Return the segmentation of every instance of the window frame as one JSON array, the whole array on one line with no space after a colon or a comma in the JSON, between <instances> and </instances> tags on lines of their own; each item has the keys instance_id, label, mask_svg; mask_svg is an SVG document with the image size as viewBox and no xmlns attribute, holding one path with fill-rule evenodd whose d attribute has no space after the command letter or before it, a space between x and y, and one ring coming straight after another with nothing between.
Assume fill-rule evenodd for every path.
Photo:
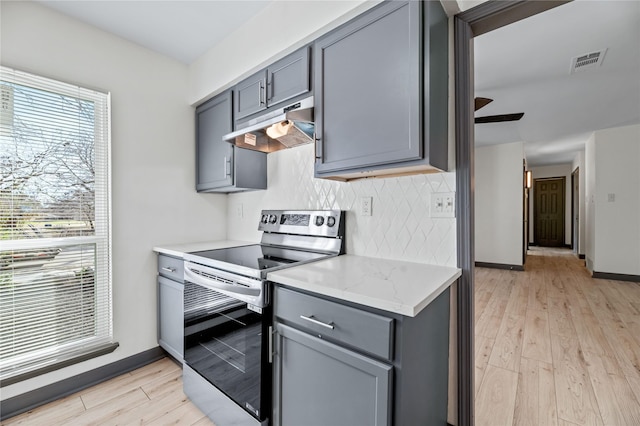
<instances>
[{"instance_id":1,"label":"window frame","mask_svg":"<svg viewBox=\"0 0 640 426\"><path fill-rule=\"evenodd\" d=\"M15 357L16 364L0 363L5 371L0 370L0 388L114 351L118 346L113 337L112 262L112 222L111 202L112 196L111 171L111 93L99 91L17 70L0 65L0 80L4 83L14 84L73 98L92 102L94 106L93 124L94 128L94 213L93 218L94 234L89 236L53 237L26 239L0 240L0 252L22 250L49 249L80 245L93 246L95 250L94 261L95 269L94 306L98 332L90 338L78 338L73 342L62 344L55 344ZM10 267L10 280L14 279L14 268Z\"/></svg>"}]
</instances>

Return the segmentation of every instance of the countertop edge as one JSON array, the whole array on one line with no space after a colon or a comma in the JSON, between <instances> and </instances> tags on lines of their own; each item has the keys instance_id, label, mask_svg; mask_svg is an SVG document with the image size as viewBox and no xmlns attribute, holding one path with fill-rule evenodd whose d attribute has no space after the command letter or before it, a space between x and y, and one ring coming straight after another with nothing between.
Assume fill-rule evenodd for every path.
<instances>
[{"instance_id":1,"label":"countertop edge","mask_svg":"<svg viewBox=\"0 0 640 426\"><path fill-rule=\"evenodd\" d=\"M432 302L456 281L462 274L461 269L454 267L441 266L451 271L430 293L414 303L400 303L387 300L382 300L376 297L348 290L342 290L324 286L309 282L302 283L299 279L286 276L287 272L296 268L285 269L281 271L275 271L267 275L267 280L296 289L302 290L333 298L350 302L392 313L400 314L409 317L415 317L427 306ZM426 264L424 265L431 268L440 266L436 265Z\"/></svg>"}]
</instances>

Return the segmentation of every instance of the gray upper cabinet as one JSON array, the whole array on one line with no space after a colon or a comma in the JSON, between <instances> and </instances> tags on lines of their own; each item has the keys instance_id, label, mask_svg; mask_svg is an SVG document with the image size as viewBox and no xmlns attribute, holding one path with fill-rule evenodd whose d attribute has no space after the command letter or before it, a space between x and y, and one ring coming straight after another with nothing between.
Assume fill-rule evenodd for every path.
<instances>
[{"instance_id":1,"label":"gray upper cabinet","mask_svg":"<svg viewBox=\"0 0 640 426\"><path fill-rule=\"evenodd\" d=\"M267 81L268 94L267 99L269 105L274 105L310 91L310 67L309 63L310 57L309 53L310 47L307 46L276 62L267 68L268 82Z\"/></svg>"},{"instance_id":2,"label":"gray upper cabinet","mask_svg":"<svg viewBox=\"0 0 640 426\"><path fill-rule=\"evenodd\" d=\"M384 2L317 40L314 45L314 82L316 137L315 176L348 179L381 174L413 172L447 168L448 136L447 132L448 28L447 17L438 2Z\"/></svg>"},{"instance_id":3,"label":"gray upper cabinet","mask_svg":"<svg viewBox=\"0 0 640 426\"><path fill-rule=\"evenodd\" d=\"M310 47L306 46L287 56L239 83L234 87L235 119L240 121L245 118L277 104L294 98L310 91Z\"/></svg>"},{"instance_id":4,"label":"gray upper cabinet","mask_svg":"<svg viewBox=\"0 0 640 426\"><path fill-rule=\"evenodd\" d=\"M266 189L266 154L255 151L250 151L235 147L221 138L233 130L233 101L232 94L230 90L215 97L196 108L196 191L201 192L232 192L255 189Z\"/></svg>"},{"instance_id":5,"label":"gray upper cabinet","mask_svg":"<svg viewBox=\"0 0 640 426\"><path fill-rule=\"evenodd\" d=\"M266 94L267 80L267 70L262 70L257 73L237 84L234 90L235 110L235 116L237 120L263 110L267 108Z\"/></svg>"}]
</instances>

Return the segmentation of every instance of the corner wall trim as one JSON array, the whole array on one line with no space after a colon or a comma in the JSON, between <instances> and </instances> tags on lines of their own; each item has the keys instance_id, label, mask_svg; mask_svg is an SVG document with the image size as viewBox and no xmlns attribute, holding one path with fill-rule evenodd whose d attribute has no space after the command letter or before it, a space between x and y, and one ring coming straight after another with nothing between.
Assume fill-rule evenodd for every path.
<instances>
[{"instance_id":1,"label":"corner wall trim","mask_svg":"<svg viewBox=\"0 0 640 426\"><path fill-rule=\"evenodd\" d=\"M34 390L5 400L0 401L0 420L4 420L45 404L77 392L112 378L128 372L163 358L167 355L159 346L109 364Z\"/></svg>"},{"instance_id":2,"label":"corner wall trim","mask_svg":"<svg viewBox=\"0 0 640 426\"><path fill-rule=\"evenodd\" d=\"M598 279L602 279L622 281L636 282L640 282L640 275L632 275L624 274L610 273L594 271L592 273L592 277Z\"/></svg>"},{"instance_id":3,"label":"corner wall trim","mask_svg":"<svg viewBox=\"0 0 640 426\"><path fill-rule=\"evenodd\" d=\"M475 266L478 267L509 270L519 271L523 271L525 270L523 265L507 264L496 263L480 262L475 262Z\"/></svg>"}]
</instances>

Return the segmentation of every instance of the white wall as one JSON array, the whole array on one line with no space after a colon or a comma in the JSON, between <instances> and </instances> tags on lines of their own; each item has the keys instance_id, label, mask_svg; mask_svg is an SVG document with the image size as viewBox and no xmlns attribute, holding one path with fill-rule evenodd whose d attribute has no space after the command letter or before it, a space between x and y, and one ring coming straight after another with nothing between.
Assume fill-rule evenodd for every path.
<instances>
[{"instance_id":1,"label":"white wall","mask_svg":"<svg viewBox=\"0 0 640 426\"><path fill-rule=\"evenodd\" d=\"M314 1L273 1L256 15L191 64L189 68L189 101L194 105L242 80L261 68L310 42L317 37L380 2L380 0L362 0Z\"/></svg>"},{"instance_id":2,"label":"white wall","mask_svg":"<svg viewBox=\"0 0 640 426\"><path fill-rule=\"evenodd\" d=\"M475 261L480 262L513 265L523 265L523 199L524 195L523 172L524 146L523 142L504 144L483 147L475 149Z\"/></svg>"},{"instance_id":3,"label":"white wall","mask_svg":"<svg viewBox=\"0 0 640 426\"><path fill-rule=\"evenodd\" d=\"M2 64L8 66L112 93L113 271L113 297L114 335L120 346L115 352L7 387L2 388L2 400L141 352L156 346L156 260L151 248L158 244L226 238L226 197L221 195L198 195L194 190L194 112L187 101L188 73L185 66L152 52L52 11L34 2L1 2L0 47Z\"/></svg>"},{"instance_id":4,"label":"white wall","mask_svg":"<svg viewBox=\"0 0 640 426\"><path fill-rule=\"evenodd\" d=\"M579 170L578 183L579 186L578 195L579 206L578 211L578 246L573 248L574 252L577 254L585 254L585 242L586 222L585 213L586 209L585 166L585 151L583 150L577 153L572 165L572 174L577 169ZM574 221L574 218L570 219Z\"/></svg>"},{"instance_id":5,"label":"white wall","mask_svg":"<svg viewBox=\"0 0 640 426\"><path fill-rule=\"evenodd\" d=\"M533 179L556 177L565 177L565 244L571 244L571 174L573 170L571 164L563 164L550 166L534 167L531 168ZM530 239L532 243L537 243L534 232L535 214L534 204L535 196L535 184L530 191L529 199L530 205Z\"/></svg>"},{"instance_id":6,"label":"white wall","mask_svg":"<svg viewBox=\"0 0 640 426\"><path fill-rule=\"evenodd\" d=\"M640 124L603 130L595 132L595 158L596 176L594 198L595 214L595 254L593 270L600 272L635 275L640 276Z\"/></svg>"},{"instance_id":7,"label":"white wall","mask_svg":"<svg viewBox=\"0 0 640 426\"><path fill-rule=\"evenodd\" d=\"M313 144L309 144L268 154L268 190L230 194L228 209L228 237L235 240L258 241L260 237L257 227L261 209L341 209L347 211L346 247L347 253L360 255L450 266L456 266L456 218L430 218L428 203L432 192L455 192L455 173L443 173L379 179L368 179L351 182L341 182L313 178L314 156ZM372 196L372 216L360 216L357 211L361 196ZM240 205L244 217L237 215Z\"/></svg>"}]
</instances>

